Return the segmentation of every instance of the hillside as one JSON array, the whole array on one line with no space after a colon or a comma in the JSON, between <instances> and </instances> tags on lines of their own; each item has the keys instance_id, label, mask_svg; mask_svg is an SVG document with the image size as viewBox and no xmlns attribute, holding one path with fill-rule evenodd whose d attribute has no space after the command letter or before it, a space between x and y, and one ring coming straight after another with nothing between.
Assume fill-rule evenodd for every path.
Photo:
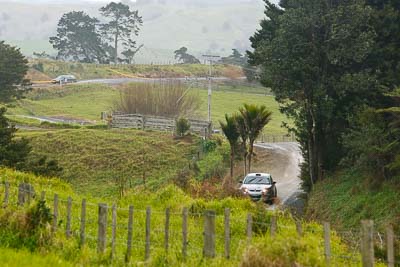
<instances>
[{"instance_id":1,"label":"hillside","mask_svg":"<svg viewBox=\"0 0 400 267\"><path fill-rule=\"evenodd\" d=\"M326 266L323 254L321 226L315 223L302 222L303 234L300 238L297 234L293 218L289 215L281 212L273 213L265 211L262 207L258 208L248 200L235 199L229 198L217 201L197 200L192 199L174 186L168 186L158 191L134 190L123 199L113 201L117 206L117 226L114 259L110 259L111 247L108 242L103 256L97 256L97 203L101 202L111 204L103 199L77 194L65 183L55 178L47 179L6 169L0 169L1 185L1 192L4 192L4 180L11 184L10 203L8 208L0 210L0 244L9 248L0 250L6 252L7 256L1 255L0 259L7 258L8 254L15 255L24 255L23 251L15 252L11 249L30 248L33 253L30 257L32 266L53 266L52 260L59 258L58 263L65 261L64 265L89 265L93 266L104 265L123 265L126 246L128 215L128 205L133 205L134 211L133 243L129 266L143 264L145 244L149 245L149 259L145 262L146 266L266 266ZM16 193L16 185L23 181L31 183L36 192L46 191L45 199L50 208L48 212L53 213L53 194L57 192L59 199L57 226L57 234L50 237L50 227L34 228L42 234L38 236L21 232L30 222L17 219L25 217L38 207L34 200L29 210L22 208L15 209ZM216 229L216 256L213 260L202 257L203 229L202 215L205 210L214 210ZM336 234L332 233L331 240L332 252L339 257L332 258L332 263L339 266L359 266L354 260L359 259L359 255L353 252L343 244ZM231 256L229 260L224 258L224 208L230 208ZM87 202L86 215L86 245L82 250L79 246L80 212L81 200L85 197ZM186 261L182 257L182 231L182 207L188 207L187 256ZM164 238L165 210L168 206L170 208L169 249L167 253L164 248ZM71 218L71 230L73 234L69 239L65 237L65 228L68 221L66 200L69 195L72 199ZM149 243L145 243L146 207L151 207L151 228ZM246 240L245 230L247 213L251 213L253 218L252 238ZM278 229L274 238L269 234L268 225L273 215L277 216ZM107 238L111 238L111 218L107 228L108 234ZM30 240L22 239L21 234ZM43 260L38 259L38 255L42 256ZM107 214L111 216L110 209Z\"/></svg>"},{"instance_id":2,"label":"hillside","mask_svg":"<svg viewBox=\"0 0 400 267\"><path fill-rule=\"evenodd\" d=\"M233 47L243 51L249 48L249 38L254 32L263 16L263 0L248 1L234 0L228 2L214 1L177 1L173 0L159 1L146 1L128 2L143 15L144 24L139 36L138 43L146 45L137 56L136 62L149 63L153 61L164 61L173 60L173 51L182 46L187 46L191 52L199 56L209 51L215 54L228 55ZM101 2L69 1L13 1L1 0L2 10L0 17L0 38L19 46L26 55L31 56L33 52L46 51L51 54L55 53L47 39L55 33L58 21L62 14L74 10L83 10L94 16L98 16L98 9L105 4Z\"/></svg>"},{"instance_id":3,"label":"hillside","mask_svg":"<svg viewBox=\"0 0 400 267\"><path fill-rule=\"evenodd\" d=\"M121 182L125 181L126 186L131 188L139 185L151 188L159 188L168 183L177 176L179 171L189 164L189 161L197 151L196 140L174 140L171 134L158 132L146 132L130 130L104 130L73 129L69 130L38 131L34 132L30 131L18 133L18 135L30 139L33 150L31 158L45 156L52 159L56 159L64 169L61 176L72 185L74 189L78 192L100 196L118 196Z\"/></svg>"}]
</instances>

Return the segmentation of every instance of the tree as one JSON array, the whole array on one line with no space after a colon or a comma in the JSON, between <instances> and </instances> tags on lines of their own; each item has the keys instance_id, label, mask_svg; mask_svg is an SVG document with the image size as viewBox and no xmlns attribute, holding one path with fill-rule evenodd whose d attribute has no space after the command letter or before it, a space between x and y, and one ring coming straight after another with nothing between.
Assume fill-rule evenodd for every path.
<instances>
[{"instance_id":1,"label":"tree","mask_svg":"<svg viewBox=\"0 0 400 267\"><path fill-rule=\"evenodd\" d=\"M140 45L137 49L133 50L130 48L126 50L121 53L125 58L126 63L128 64L132 64L133 62L134 57L140 50L144 45L142 45L144 44Z\"/></svg>"},{"instance_id":2,"label":"tree","mask_svg":"<svg viewBox=\"0 0 400 267\"><path fill-rule=\"evenodd\" d=\"M20 168L24 166L28 155L30 153L31 149L26 139L15 139L15 134L17 130L14 125L10 125L5 115L6 111L6 108L2 107L0 109L0 165L13 168Z\"/></svg>"},{"instance_id":3,"label":"tree","mask_svg":"<svg viewBox=\"0 0 400 267\"><path fill-rule=\"evenodd\" d=\"M28 68L27 61L18 48L9 45L4 43L4 41L0 41L0 103L3 102L3 103L11 101L14 98L20 98L24 92L23 88L27 88L28 82L25 78Z\"/></svg>"},{"instance_id":4,"label":"tree","mask_svg":"<svg viewBox=\"0 0 400 267\"><path fill-rule=\"evenodd\" d=\"M239 132L237 128L236 120L237 114L230 116L227 114L225 114L225 122L220 121L220 126L230 145L230 175L231 181L233 178L233 172L234 162L235 152L235 148L237 145L240 136Z\"/></svg>"},{"instance_id":5,"label":"tree","mask_svg":"<svg viewBox=\"0 0 400 267\"><path fill-rule=\"evenodd\" d=\"M367 5L373 8L372 15L372 26L376 34L374 48L368 57L367 64L375 73L381 84L390 89L394 89L400 85L400 24L400 5L399 1L388 1L366 0Z\"/></svg>"},{"instance_id":6,"label":"tree","mask_svg":"<svg viewBox=\"0 0 400 267\"><path fill-rule=\"evenodd\" d=\"M182 62L184 64L200 64L200 61L192 55L191 55L187 53L188 49L185 47L181 47L181 48L175 51L174 50L175 55L175 59Z\"/></svg>"},{"instance_id":7,"label":"tree","mask_svg":"<svg viewBox=\"0 0 400 267\"><path fill-rule=\"evenodd\" d=\"M266 19L261 22L261 29L255 33L251 40L254 51L248 53L251 63L262 68L261 79L262 84L271 88L284 113L294 119L295 127L289 129L295 132L301 144L306 166L307 173L302 173L303 178L310 178L302 184L308 186L321 179L324 170L334 170L344 153L341 143L341 136L349 126L348 117L362 105L380 105L382 98L382 92L376 79L376 75L372 73L365 63L373 48L374 40L374 32L370 26L371 10L358 0L342 1L309 0L287 1L281 1L282 9L266 0Z\"/></svg>"},{"instance_id":8,"label":"tree","mask_svg":"<svg viewBox=\"0 0 400 267\"><path fill-rule=\"evenodd\" d=\"M228 64L242 66L242 67L246 66L247 62L247 56L242 55L237 49L232 49L232 53L230 56L221 58L221 62L224 64Z\"/></svg>"},{"instance_id":9,"label":"tree","mask_svg":"<svg viewBox=\"0 0 400 267\"><path fill-rule=\"evenodd\" d=\"M236 125L237 129L240 136L241 141L240 145L243 155L244 172L244 176L246 176L248 172L247 156L248 154L247 144L248 138L248 133L244 118L243 116L237 116L235 117Z\"/></svg>"},{"instance_id":10,"label":"tree","mask_svg":"<svg viewBox=\"0 0 400 267\"><path fill-rule=\"evenodd\" d=\"M251 165L252 157L254 149L254 142L262 132L264 128L269 122L271 119L272 113L267 109L265 105L244 104L244 106L238 109L242 117L247 131L249 143L248 156L248 172L251 172Z\"/></svg>"},{"instance_id":11,"label":"tree","mask_svg":"<svg viewBox=\"0 0 400 267\"><path fill-rule=\"evenodd\" d=\"M106 18L110 19L108 23L102 24L102 31L108 36L108 40L113 41L114 46L114 63L117 64L118 60L118 47L120 42L122 41L122 45L128 49L130 48L132 49L136 48L136 42L131 38L138 35L140 27L143 23L142 17L139 14L137 10L131 11L129 6L122 3L111 2L107 5L99 9L101 13Z\"/></svg>"},{"instance_id":12,"label":"tree","mask_svg":"<svg viewBox=\"0 0 400 267\"><path fill-rule=\"evenodd\" d=\"M70 59L81 62L90 63L98 62L101 63L107 63L108 61L107 44L104 43L101 36L98 31L98 25L99 21L95 18L93 18L81 11L77 12L73 11L63 15L59 21L57 31L57 36L50 37L50 42L56 50L58 50L57 58L65 59L66 60Z\"/></svg>"}]
</instances>

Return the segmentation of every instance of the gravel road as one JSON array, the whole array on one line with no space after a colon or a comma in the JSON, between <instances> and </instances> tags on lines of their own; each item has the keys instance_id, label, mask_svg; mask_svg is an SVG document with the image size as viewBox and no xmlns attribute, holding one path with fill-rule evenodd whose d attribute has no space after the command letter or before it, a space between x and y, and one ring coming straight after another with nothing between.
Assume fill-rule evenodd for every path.
<instances>
[{"instance_id":1,"label":"gravel road","mask_svg":"<svg viewBox=\"0 0 400 267\"><path fill-rule=\"evenodd\" d=\"M300 196L303 192L300 187L301 181L299 177L300 173L300 169L299 165L303 160L299 145L294 142L289 142L285 143L260 143L255 145L257 149L256 151L263 159L255 164L257 171L269 172L277 183L278 196L280 205L301 208L302 204L302 200Z\"/></svg>"}]
</instances>

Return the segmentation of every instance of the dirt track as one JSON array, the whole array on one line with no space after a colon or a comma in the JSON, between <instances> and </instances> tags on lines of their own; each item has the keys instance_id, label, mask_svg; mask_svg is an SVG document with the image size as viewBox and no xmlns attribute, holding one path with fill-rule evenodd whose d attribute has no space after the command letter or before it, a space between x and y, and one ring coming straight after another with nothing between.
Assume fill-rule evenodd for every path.
<instances>
[{"instance_id":1,"label":"dirt track","mask_svg":"<svg viewBox=\"0 0 400 267\"><path fill-rule=\"evenodd\" d=\"M299 177L300 171L299 165L303 160L300 149L298 144L293 142L286 143L265 143L256 145L256 155L253 167L252 168L252 172L266 172L271 174L273 178L277 183L278 197L279 198L278 203L287 206L297 205L299 201L298 196L302 193L300 186L301 181Z\"/></svg>"}]
</instances>

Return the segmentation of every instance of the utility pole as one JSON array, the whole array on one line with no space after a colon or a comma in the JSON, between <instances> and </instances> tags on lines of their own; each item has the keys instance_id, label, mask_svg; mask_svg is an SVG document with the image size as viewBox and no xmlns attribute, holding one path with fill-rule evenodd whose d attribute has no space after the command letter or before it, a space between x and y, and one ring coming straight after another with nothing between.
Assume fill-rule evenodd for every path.
<instances>
[{"instance_id":1,"label":"utility pole","mask_svg":"<svg viewBox=\"0 0 400 267\"><path fill-rule=\"evenodd\" d=\"M208 62L209 60L209 68L208 87L208 122L210 123L212 122L211 117L211 105L212 87L212 67L213 61L214 61L218 58L220 58L220 56L212 55L203 55L204 59L205 57Z\"/></svg>"}]
</instances>

